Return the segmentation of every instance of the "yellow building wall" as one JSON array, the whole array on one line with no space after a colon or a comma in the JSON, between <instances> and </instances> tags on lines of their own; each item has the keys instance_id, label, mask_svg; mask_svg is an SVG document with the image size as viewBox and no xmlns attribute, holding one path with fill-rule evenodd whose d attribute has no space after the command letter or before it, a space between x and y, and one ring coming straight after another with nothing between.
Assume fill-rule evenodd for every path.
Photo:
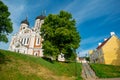
<instances>
[{"instance_id":1,"label":"yellow building wall","mask_svg":"<svg viewBox=\"0 0 120 80\"><path fill-rule=\"evenodd\" d=\"M93 52L93 50L89 50L88 53L91 55Z\"/></svg>"},{"instance_id":2,"label":"yellow building wall","mask_svg":"<svg viewBox=\"0 0 120 80\"><path fill-rule=\"evenodd\" d=\"M102 48L104 56L105 64L116 65L120 65L120 41L115 35L111 37L108 41Z\"/></svg>"}]
</instances>

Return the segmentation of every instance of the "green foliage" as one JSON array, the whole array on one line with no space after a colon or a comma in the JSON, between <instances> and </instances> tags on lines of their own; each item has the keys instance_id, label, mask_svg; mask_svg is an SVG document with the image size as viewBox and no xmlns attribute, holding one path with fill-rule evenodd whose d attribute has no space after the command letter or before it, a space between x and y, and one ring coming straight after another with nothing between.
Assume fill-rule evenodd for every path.
<instances>
[{"instance_id":1,"label":"green foliage","mask_svg":"<svg viewBox=\"0 0 120 80\"><path fill-rule=\"evenodd\" d=\"M86 57L84 58L88 61L90 61L90 57Z\"/></svg>"},{"instance_id":2,"label":"green foliage","mask_svg":"<svg viewBox=\"0 0 120 80\"><path fill-rule=\"evenodd\" d=\"M75 55L72 54L75 54L75 50L79 47L80 39L79 33L77 31L75 25L75 21L76 20L72 19L72 15L69 13L65 11L60 11L60 13L58 14L53 14L47 15L49 16L45 18L44 23L41 28L41 35L44 40L43 44L44 54L48 56L48 55L51 56L56 56L61 53L65 54L66 58L69 59Z\"/></svg>"},{"instance_id":3,"label":"green foliage","mask_svg":"<svg viewBox=\"0 0 120 80\"><path fill-rule=\"evenodd\" d=\"M101 78L111 78L120 77L120 66L107 65L103 64L90 64L90 65L93 69L98 77Z\"/></svg>"},{"instance_id":4,"label":"green foliage","mask_svg":"<svg viewBox=\"0 0 120 80\"><path fill-rule=\"evenodd\" d=\"M47 41L44 42L43 48L47 49L45 50L44 51L44 55L48 56L49 58L49 56L52 57L56 58L58 52L58 48L57 50L56 46L52 46L51 42L47 40ZM48 53L50 54L45 54Z\"/></svg>"},{"instance_id":5,"label":"green foliage","mask_svg":"<svg viewBox=\"0 0 120 80\"><path fill-rule=\"evenodd\" d=\"M0 0L0 42L6 42L7 44L8 40L7 35L13 31L11 19L9 18L10 14L9 10L8 12L8 7Z\"/></svg>"},{"instance_id":6,"label":"green foliage","mask_svg":"<svg viewBox=\"0 0 120 80\"><path fill-rule=\"evenodd\" d=\"M81 64L77 63L76 62L77 69L76 71L75 63L61 63L57 62L51 63L39 57L38 57L27 55L22 54L8 51L2 50L0 50L0 60L3 56L5 58L1 60L4 62L0 63L0 80L9 80L7 79L14 80L30 80L28 79L33 80L57 80L55 79L50 79L51 77L51 75L55 75L53 76L58 77L64 76L70 78L74 77L75 78L79 77L78 78L77 80L82 80L81 75L80 75L82 71ZM47 70L53 71L51 73L47 73L42 76L38 73L44 73L46 72L41 72L41 71L44 66L44 71L48 71ZM43 79L47 76L49 76L50 78L47 79ZM75 77L75 73L77 73L77 77ZM69 80L73 80L75 79L71 79ZM64 79L67 80L69 79Z\"/></svg>"}]
</instances>

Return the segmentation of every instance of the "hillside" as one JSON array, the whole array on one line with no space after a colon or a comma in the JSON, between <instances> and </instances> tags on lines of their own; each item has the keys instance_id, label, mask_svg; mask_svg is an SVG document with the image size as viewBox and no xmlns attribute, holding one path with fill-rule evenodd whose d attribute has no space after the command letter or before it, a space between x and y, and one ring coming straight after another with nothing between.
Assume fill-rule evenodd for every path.
<instances>
[{"instance_id":1,"label":"hillside","mask_svg":"<svg viewBox=\"0 0 120 80\"><path fill-rule=\"evenodd\" d=\"M120 78L120 66L109 65L103 64L90 64L91 68L95 71L96 75L100 78Z\"/></svg>"},{"instance_id":2,"label":"hillside","mask_svg":"<svg viewBox=\"0 0 120 80\"><path fill-rule=\"evenodd\" d=\"M27 55L22 54L8 51L2 50L0 50L0 80L9 80L7 79L12 80L77 80L75 79L79 78L79 80L81 80L81 75L80 77L81 71L81 64L77 64L77 68L76 68L75 67L75 63L66 63L54 62L52 63L45 60L39 57L38 57ZM77 73L78 77L75 77L75 73L76 69L77 69Z\"/></svg>"}]
</instances>

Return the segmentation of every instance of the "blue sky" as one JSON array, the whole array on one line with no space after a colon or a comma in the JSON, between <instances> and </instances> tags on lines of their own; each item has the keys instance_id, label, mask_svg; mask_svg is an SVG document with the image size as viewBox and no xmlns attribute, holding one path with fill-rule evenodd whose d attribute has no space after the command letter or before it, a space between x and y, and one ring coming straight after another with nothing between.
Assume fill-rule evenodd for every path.
<instances>
[{"instance_id":1,"label":"blue sky","mask_svg":"<svg viewBox=\"0 0 120 80\"><path fill-rule=\"evenodd\" d=\"M108 38L110 36L110 32L115 32L118 37L120 38L120 0L2 0L9 8L9 10L11 13L10 19L11 17L13 24L14 32L8 36L9 40L9 41L7 44L3 43L0 43L0 48L3 49L8 49L9 45L9 44L11 40L11 36L16 33L19 29L20 25L20 22L26 18L27 15L30 25L30 27L33 27L36 16L40 15L42 10L44 10L46 11L46 15L51 14L55 14L59 13L60 10L64 10L70 12L73 16L73 17L76 21L76 27L79 33L80 33L81 39L80 47L77 49L77 53L78 53L78 51L80 56L84 56L90 49L95 49L98 45L99 42L103 42L104 38Z\"/></svg>"}]
</instances>

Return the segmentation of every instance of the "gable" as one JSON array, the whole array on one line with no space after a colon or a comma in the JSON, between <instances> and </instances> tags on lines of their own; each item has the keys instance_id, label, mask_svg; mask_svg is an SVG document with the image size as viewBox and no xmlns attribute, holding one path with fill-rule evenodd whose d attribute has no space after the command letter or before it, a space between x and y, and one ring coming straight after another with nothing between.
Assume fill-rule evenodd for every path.
<instances>
[{"instance_id":1,"label":"gable","mask_svg":"<svg viewBox=\"0 0 120 80\"><path fill-rule=\"evenodd\" d=\"M115 36L112 36L109 40L103 47L104 48L110 49L113 50L119 49L118 48L120 45L120 41L118 37L114 35Z\"/></svg>"},{"instance_id":2,"label":"gable","mask_svg":"<svg viewBox=\"0 0 120 80\"><path fill-rule=\"evenodd\" d=\"M104 42L103 41L101 45L97 47L97 51L98 50L104 47L105 46L111 46L116 45L116 46L120 44L120 42L119 38L115 35L114 35L110 37L105 41Z\"/></svg>"},{"instance_id":3,"label":"gable","mask_svg":"<svg viewBox=\"0 0 120 80\"><path fill-rule=\"evenodd\" d=\"M96 48L98 50L104 46L108 41L111 37L106 40L107 41L101 42L103 43Z\"/></svg>"}]
</instances>

